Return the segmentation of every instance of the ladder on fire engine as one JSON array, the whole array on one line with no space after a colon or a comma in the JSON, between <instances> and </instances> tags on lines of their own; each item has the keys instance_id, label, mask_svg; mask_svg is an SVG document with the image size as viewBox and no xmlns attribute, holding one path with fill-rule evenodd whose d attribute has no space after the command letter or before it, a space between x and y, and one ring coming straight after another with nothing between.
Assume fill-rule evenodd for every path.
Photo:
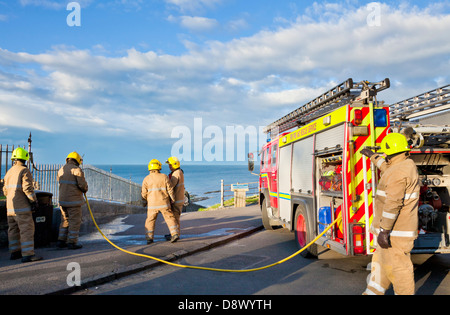
<instances>
[{"instance_id":1,"label":"ladder on fire engine","mask_svg":"<svg viewBox=\"0 0 450 315\"><path fill-rule=\"evenodd\" d=\"M414 97L409 98L391 105L390 106L390 115L391 121L401 121L408 120L446 110L450 109L450 84L431 91L420 94Z\"/></svg>"},{"instance_id":2,"label":"ladder on fire engine","mask_svg":"<svg viewBox=\"0 0 450 315\"><path fill-rule=\"evenodd\" d=\"M376 97L377 93L390 87L390 82L388 78L382 81L373 83L367 81L363 81L356 83L351 78L336 86L330 90L276 121L264 128L264 132L269 134L273 137L296 126L303 125L342 106L346 105L352 102L362 102L366 103Z\"/></svg>"},{"instance_id":3,"label":"ladder on fire engine","mask_svg":"<svg viewBox=\"0 0 450 315\"><path fill-rule=\"evenodd\" d=\"M424 147L432 147L449 148L450 144L450 129L448 120L450 113L450 85L446 85L431 91L426 92L394 104L390 105L391 129L394 132L404 133L413 149L418 149Z\"/></svg>"}]
</instances>

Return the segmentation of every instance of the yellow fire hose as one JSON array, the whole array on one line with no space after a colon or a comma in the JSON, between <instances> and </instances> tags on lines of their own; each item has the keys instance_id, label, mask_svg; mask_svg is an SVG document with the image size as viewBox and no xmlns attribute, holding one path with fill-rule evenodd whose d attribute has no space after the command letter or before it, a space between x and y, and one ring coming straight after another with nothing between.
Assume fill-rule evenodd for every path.
<instances>
[{"instance_id":1,"label":"yellow fire hose","mask_svg":"<svg viewBox=\"0 0 450 315\"><path fill-rule=\"evenodd\" d=\"M170 262L148 255L131 252L124 249L116 245L107 238L101 230L97 224L94 217L91 209L89 203L87 196L84 194L89 212L94 224L99 232L107 242L117 249L125 253L132 255L151 259L162 263L181 268L185 268L203 270L222 272L243 273L248 272L252 272L270 268L271 267L281 264L293 258L298 255L309 247L313 244L328 231L331 227L337 223L338 219L337 219L327 227L324 231L308 244L304 247L295 253L288 257L284 259L269 265L262 267L250 269L240 270L221 269L196 266L183 265Z\"/></svg>"}]
</instances>

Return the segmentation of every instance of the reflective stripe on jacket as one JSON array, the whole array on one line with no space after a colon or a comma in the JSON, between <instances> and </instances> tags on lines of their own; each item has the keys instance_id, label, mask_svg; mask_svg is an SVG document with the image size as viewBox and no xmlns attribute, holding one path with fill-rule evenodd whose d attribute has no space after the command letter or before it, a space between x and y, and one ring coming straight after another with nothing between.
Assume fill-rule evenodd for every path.
<instances>
[{"instance_id":1,"label":"reflective stripe on jacket","mask_svg":"<svg viewBox=\"0 0 450 315\"><path fill-rule=\"evenodd\" d=\"M392 231L390 236L395 237L417 238L418 222L418 204L420 192L418 171L414 162L404 153L394 157L387 162L383 161L378 154L371 157L373 163L379 167L382 171L375 198L375 210L374 217L371 228L374 233L378 234L381 228Z\"/></svg>"},{"instance_id":2,"label":"reflective stripe on jacket","mask_svg":"<svg viewBox=\"0 0 450 315\"><path fill-rule=\"evenodd\" d=\"M148 210L154 210L171 209L171 203L173 203L175 199L174 191L173 187L170 183L168 176L157 171L151 171L149 175L143 181L141 194L143 199L147 200L147 204Z\"/></svg>"},{"instance_id":3,"label":"reflective stripe on jacket","mask_svg":"<svg viewBox=\"0 0 450 315\"><path fill-rule=\"evenodd\" d=\"M59 202L60 206L67 207L75 207L83 205L84 203L83 193L86 193L88 190L88 185L85 179L84 173L79 166L78 167L74 161L69 160L58 172L59 190Z\"/></svg>"},{"instance_id":4,"label":"reflective stripe on jacket","mask_svg":"<svg viewBox=\"0 0 450 315\"><path fill-rule=\"evenodd\" d=\"M3 192L7 199L7 216L13 216L19 213L31 212L31 207L30 203L37 201L37 199L34 191L32 174L22 161L16 161L15 165L7 172L4 178L4 183Z\"/></svg>"}]
</instances>

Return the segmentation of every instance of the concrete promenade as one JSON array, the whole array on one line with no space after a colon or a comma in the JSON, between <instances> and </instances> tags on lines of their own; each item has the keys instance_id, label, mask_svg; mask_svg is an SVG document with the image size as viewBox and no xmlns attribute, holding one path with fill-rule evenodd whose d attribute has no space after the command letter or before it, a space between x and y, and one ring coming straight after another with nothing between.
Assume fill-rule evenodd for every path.
<instances>
[{"instance_id":1,"label":"concrete promenade","mask_svg":"<svg viewBox=\"0 0 450 315\"><path fill-rule=\"evenodd\" d=\"M0 249L0 295L28 295L67 294L103 283L160 265L157 261L124 253L110 245L96 229L82 233L80 240L84 248L77 250L57 249L54 242L47 247L36 249L36 254L42 256L45 260L29 263L23 263L19 260L13 261L9 260L10 255L7 248ZM118 217L112 222L100 225L101 230L114 244L131 252L148 255L167 261L173 261L178 258L209 249L248 235L262 229L261 215L259 205L240 208L232 208L203 212L193 212L183 213L181 219L182 234L180 240L173 244L165 240L164 235L169 233L161 213L158 217L154 243L150 245L146 244L144 233L145 214L131 214ZM73 282L77 280L76 276L78 269L82 286L72 286Z\"/></svg>"}]
</instances>

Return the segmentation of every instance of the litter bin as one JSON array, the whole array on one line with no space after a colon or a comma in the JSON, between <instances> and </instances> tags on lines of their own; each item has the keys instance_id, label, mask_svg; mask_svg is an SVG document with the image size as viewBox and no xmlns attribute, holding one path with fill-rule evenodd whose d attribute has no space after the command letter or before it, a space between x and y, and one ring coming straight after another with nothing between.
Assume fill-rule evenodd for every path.
<instances>
[{"instance_id":1,"label":"litter bin","mask_svg":"<svg viewBox=\"0 0 450 315\"><path fill-rule=\"evenodd\" d=\"M34 236L35 247L41 247L49 245L52 235L53 208L52 202L52 198L53 194L48 192L40 191L35 191L38 200L39 206L37 210L33 214L33 219L35 223L35 238Z\"/></svg>"}]
</instances>

